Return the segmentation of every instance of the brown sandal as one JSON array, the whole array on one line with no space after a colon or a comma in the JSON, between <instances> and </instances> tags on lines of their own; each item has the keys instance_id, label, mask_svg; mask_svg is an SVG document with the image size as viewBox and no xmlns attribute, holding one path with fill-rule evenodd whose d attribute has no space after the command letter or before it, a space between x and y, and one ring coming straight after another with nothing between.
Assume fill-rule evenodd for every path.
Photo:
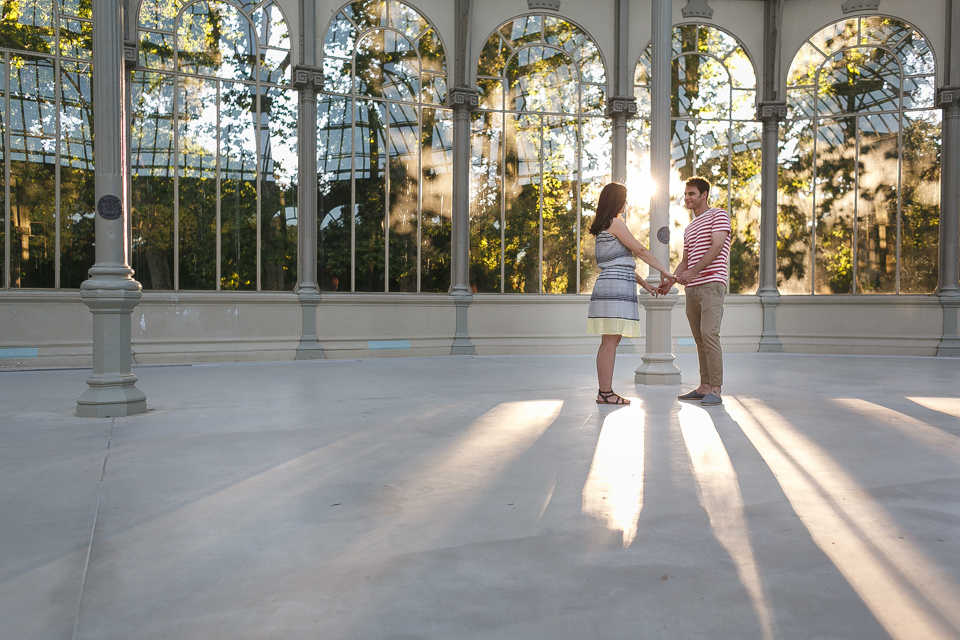
<instances>
[{"instance_id":1,"label":"brown sandal","mask_svg":"<svg viewBox=\"0 0 960 640\"><path fill-rule=\"evenodd\" d=\"M623 398L611 390L609 391L598 390L598 398L596 402L598 404L626 405L630 405L630 400Z\"/></svg>"}]
</instances>

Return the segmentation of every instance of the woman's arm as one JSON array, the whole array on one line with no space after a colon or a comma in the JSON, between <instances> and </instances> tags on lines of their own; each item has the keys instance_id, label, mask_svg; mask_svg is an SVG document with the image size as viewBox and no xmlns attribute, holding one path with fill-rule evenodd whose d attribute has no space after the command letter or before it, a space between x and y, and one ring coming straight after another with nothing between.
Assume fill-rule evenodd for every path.
<instances>
[{"instance_id":1,"label":"woman's arm","mask_svg":"<svg viewBox=\"0 0 960 640\"><path fill-rule=\"evenodd\" d=\"M611 222L608 231L617 238L631 251L643 261L661 273L661 277L665 279L675 279L663 265L654 257L652 253L637 240L628 229L623 221L618 218L614 218Z\"/></svg>"}]
</instances>

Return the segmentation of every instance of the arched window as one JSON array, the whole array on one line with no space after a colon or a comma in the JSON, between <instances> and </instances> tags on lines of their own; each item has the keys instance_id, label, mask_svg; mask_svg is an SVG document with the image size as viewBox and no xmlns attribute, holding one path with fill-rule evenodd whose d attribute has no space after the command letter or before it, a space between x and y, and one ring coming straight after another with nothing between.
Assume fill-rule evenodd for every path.
<instances>
[{"instance_id":1,"label":"arched window","mask_svg":"<svg viewBox=\"0 0 960 640\"><path fill-rule=\"evenodd\" d=\"M940 140L940 112L935 109L935 59L925 39L913 26L889 17L861 17L838 22L818 32L801 46L790 67L787 90L788 117L783 129L780 153L778 258L780 290L787 293L931 293L937 285Z\"/></svg>"},{"instance_id":2,"label":"arched window","mask_svg":"<svg viewBox=\"0 0 960 640\"><path fill-rule=\"evenodd\" d=\"M132 80L132 259L136 276L146 289L229 290L291 290L296 281L297 212L296 93L290 89L290 40L283 14L273 1L237 5L224 1L143 0L139 16L139 64Z\"/></svg>"},{"instance_id":3,"label":"arched window","mask_svg":"<svg viewBox=\"0 0 960 640\"><path fill-rule=\"evenodd\" d=\"M322 290L369 292L445 292L449 289L452 197L452 113L443 106L446 98L446 64L443 46L433 26L412 7L396 0L364 0L343 6L327 29L323 50L325 90L318 101L318 181L318 276Z\"/></svg>"},{"instance_id":4,"label":"arched window","mask_svg":"<svg viewBox=\"0 0 960 640\"><path fill-rule=\"evenodd\" d=\"M91 72L92 30L90 2L82 0L11 0L3 3L0 15L0 135L2 142L0 169L3 174L0 213L0 287L23 288L78 288L94 263L94 174L92 140L92 93Z\"/></svg>"},{"instance_id":5,"label":"arched window","mask_svg":"<svg viewBox=\"0 0 960 640\"><path fill-rule=\"evenodd\" d=\"M605 115L605 69L598 47L582 29L566 20L550 15L528 15L502 24L486 41L479 59L477 78L480 95L480 110L474 114L471 189L471 282L477 292L575 293L589 290L596 275L592 237L587 233L598 193L610 175L610 127Z\"/></svg>"},{"instance_id":6,"label":"arched window","mask_svg":"<svg viewBox=\"0 0 960 640\"><path fill-rule=\"evenodd\" d=\"M673 27L671 74L671 170L668 188L672 197L670 213L672 261L677 261L682 251L682 231L690 221L690 214L683 206L682 196L685 180L695 175L704 176L712 183L710 205L724 207L731 215L733 234L730 250L730 292L749 293L756 291L758 274L761 126L755 121L756 77L754 67L740 42L728 33L713 26L690 24ZM649 206L650 49L649 45L636 66L635 93L638 103L638 119L630 121L628 186L639 186L637 197L632 198L636 215L628 216L628 222L638 236L645 238L648 232Z\"/></svg>"}]
</instances>

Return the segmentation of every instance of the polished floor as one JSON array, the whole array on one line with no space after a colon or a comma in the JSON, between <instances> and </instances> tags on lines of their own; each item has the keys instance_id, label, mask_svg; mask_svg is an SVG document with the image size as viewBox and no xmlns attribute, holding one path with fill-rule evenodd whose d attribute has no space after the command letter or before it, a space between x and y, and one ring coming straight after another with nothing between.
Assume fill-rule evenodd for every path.
<instances>
[{"instance_id":1,"label":"polished floor","mask_svg":"<svg viewBox=\"0 0 960 640\"><path fill-rule=\"evenodd\" d=\"M87 370L0 371L0 637L11 640L108 639L686 639L960 639L960 359L728 354L723 406L706 408L675 399L697 382L695 355L679 355L684 386L633 386L639 355L619 356L614 388L635 399L630 408L597 407L593 357L452 357L135 368L150 411L143 415L113 419L78 419L74 410Z\"/></svg>"}]
</instances>

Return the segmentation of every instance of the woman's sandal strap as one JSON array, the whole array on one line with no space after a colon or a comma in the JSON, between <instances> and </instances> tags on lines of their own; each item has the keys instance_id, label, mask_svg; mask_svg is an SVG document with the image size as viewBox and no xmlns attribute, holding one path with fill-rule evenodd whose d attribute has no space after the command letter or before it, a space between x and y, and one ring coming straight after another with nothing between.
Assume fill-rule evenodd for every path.
<instances>
[{"instance_id":1,"label":"woman's sandal strap","mask_svg":"<svg viewBox=\"0 0 960 640\"><path fill-rule=\"evenodd\" d=\"M627 405L630 402L611 390L609 391L598 390L598 396L604 400L597 400L597 404Z\"/></svg>"}]
</instances>

